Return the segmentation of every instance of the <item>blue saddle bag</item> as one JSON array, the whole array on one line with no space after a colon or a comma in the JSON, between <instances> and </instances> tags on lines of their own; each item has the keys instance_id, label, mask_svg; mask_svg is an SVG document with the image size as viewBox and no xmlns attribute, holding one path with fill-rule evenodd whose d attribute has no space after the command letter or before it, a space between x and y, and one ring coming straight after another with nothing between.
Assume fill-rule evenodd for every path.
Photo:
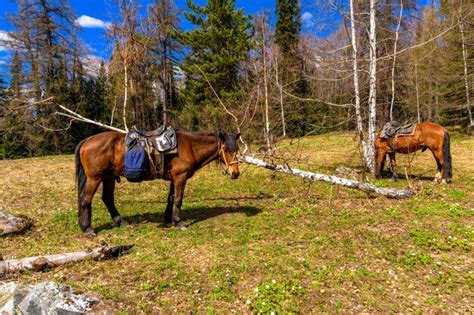
<instances>
[{"instance_id":1,"label":"blue saddle bag","mask_svg":"<svg viewBox=\"0 0 474 315\"><path fill-rule=\"evenodd\" d=\"M138 182L144 180L148 175L148 159L147 154L144 148L140 145L136 145L126 151L125 158L125 169L124 174L127 179L132 182Z\"/></svg>"}]
</instances>

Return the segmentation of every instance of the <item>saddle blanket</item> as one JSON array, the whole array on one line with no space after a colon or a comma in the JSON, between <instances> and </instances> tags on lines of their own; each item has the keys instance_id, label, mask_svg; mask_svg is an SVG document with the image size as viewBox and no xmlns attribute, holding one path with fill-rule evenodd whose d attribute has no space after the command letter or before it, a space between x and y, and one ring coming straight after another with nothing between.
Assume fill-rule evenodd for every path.
<instances>
[{"instance_id":1,"label":"saddle blanket","mask_svg":"<svg viewBox=\"0 0 474 315\"><path fill-rule=\"evenodd\" d=\"M397 135L400 136L407 136L412 135L414 131L417 124L413 123L402 125L399 122L395 121L390 121L385 124L380 135L383 138L391 138Z\"/></svg>"}]
</instances>

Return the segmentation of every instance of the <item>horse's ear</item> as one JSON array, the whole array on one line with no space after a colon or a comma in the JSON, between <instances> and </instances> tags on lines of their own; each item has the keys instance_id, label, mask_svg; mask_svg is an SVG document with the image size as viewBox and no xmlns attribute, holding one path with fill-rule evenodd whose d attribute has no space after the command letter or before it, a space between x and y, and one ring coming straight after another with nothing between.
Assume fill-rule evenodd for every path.
<instances>
[{"instance_id":1,"label":"horse's ear","mask_svg":"<svg viewBox=\"0 0 474 315\"><path fill-rule=\"evenodd\" d=\"M219 133L219 137L222 142L225 142L226 137L224 133L220 132Z\"/></svg>"},{"instance_id":2,"label":"horse's ear","mask_svg":"<svg viewBox=\"0 0 474 315\"><path fill-rule=\"evenodd\" d=\"M239 133L241 132L237 133L236 138L236 140L240 139L241 133Z\"/></svg>"}]
</instances>

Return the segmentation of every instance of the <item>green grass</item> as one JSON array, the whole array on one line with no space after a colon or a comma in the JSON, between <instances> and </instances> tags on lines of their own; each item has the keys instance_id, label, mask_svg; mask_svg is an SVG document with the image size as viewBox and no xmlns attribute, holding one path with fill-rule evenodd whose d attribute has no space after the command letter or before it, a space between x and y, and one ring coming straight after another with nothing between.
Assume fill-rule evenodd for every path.
<instances>
[{"instance_id":1,"label":"green grass","mask_svg":"<svg viewBox=\"0 0 474 315\"><path fill-rule=\"evenodd\" d=\"M0 251L5 259L71 251L97 246L101 239L110 244L136 244L130 253L116 260L100 262L86 261L39 273L25 273L12 278L27 282L51 280L65 283L82 292L91 292L106 301L108 306L121 313L185 313L194 312L214 314L228 313L233 310L239 313L337 313L371 312L376 313L401 312L468 312L473 309L474 263L472 251L474 240L474 166L471 161L474 139L452 134L454 180L448 187L431 183L435 170L435 163L429 152L418 153L411 165L409 156L397 156L400 175L406 166L412 176L409 183L423 188L410 200L392 200L322 183L309 183L297 177L277 174L247 165L241 165L241 177L235 182L221 175L214 163L198 172L187 184L182 213L187 230L164 229L161 225L169 184L162 181L134 184L123 182L117 186L116 203L122 215L130 224L123 228L115 228L98 193L93 201L93 226L99 231L96 239L83 238L77 225L76 195L73 182L74 165L72 156L58 156L0 162L0 208L18 214L26 215L34 220L35 228L25 234L5 237L0 240ZM300 168L332 174L338 166L360 167L354 136L349 134L334 133L304 139L285 148L301 156ZM395 183L383 178L373 182L386 187L404 187L408 183L404 178Z\"/></svg>"}]
</instances>

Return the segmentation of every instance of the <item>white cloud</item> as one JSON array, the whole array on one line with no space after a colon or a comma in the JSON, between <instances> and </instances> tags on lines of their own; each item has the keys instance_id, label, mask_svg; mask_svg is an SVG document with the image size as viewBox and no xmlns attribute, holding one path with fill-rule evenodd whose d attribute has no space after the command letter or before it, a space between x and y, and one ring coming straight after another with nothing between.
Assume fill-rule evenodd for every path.
<instances>
[{"instance_id":1,"label":"white cloud","mask_svg":"<svg viewBox=\"0 0 474 315\"><path fill-rule=\"evenodd\" d=\"M313 14L309 12L308 13L307 11L303 13L301 17L302 21L305 22L311 20L313 18Z\"/></svg>"},{"instance_id":2,"label":"white cloud","mask_svg":"<svg viewBox=\"0 0 474 315\"><path fill-rule=\"evenodd\" d=\"M301 19L303 23L304 26L309 28L313 26L314 26L313 18L313 14L307 11L301 15Z\"/></svg>"},{"instance_id":3,"label":"white cloud","mask_svg":"<svg viewBox=\"0 0 474 315\"><path fill-rule=\"evenodd\" d=\"M4 51L9 50L8 44L14 42L14 39L10 36L9 36L8 32L1 30L0 31L0 51Z\"/></svg>"},{"instance_id":4,"label":"white cloud","mask_svg":"<svg viewBox=\"0 0 474 315\"><path fill-rule=\"evenodd\" d=\"M111 23L110 22L106 22L102 20L92 17L85 15L81 15L80 17L76 19L75 23L80 26L84 28L106 28L110 27Z\"/></svg>"}]
</instances>

